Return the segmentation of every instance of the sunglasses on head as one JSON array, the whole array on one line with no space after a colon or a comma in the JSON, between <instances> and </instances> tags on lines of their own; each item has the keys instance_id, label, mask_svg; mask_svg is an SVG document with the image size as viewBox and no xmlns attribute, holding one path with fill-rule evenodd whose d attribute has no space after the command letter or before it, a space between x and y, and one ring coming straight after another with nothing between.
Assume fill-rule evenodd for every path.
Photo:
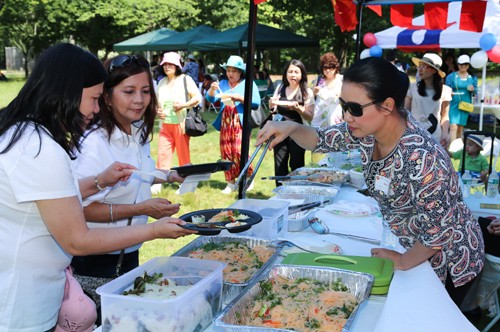
<instances>
[{"instance_id":1,"label":"sunglasses on head","mask_svg":"<svg viewBox=\"0 0 500 332\"><path fill-rule=\"evenodd\" d=\"M148 68L149 68L149 63L144 57L135 55L133 56L125 55L121 55L116 57L111 61L108 71L110 73L114 70L119 68L123 68L131 64L131 63L135 63L143 67Z\"/></svg>"},{"instance_id":2,"label":"sunglasses on head","mask_svg":"<svg viewBox=\"0 0 500 332\"><path fill-rule=\"evenodd\" d=\"M344 113L347 112L353 116L354 117L361 117L363 114L363 108L379 103L379 102L375 101L362 105L358 104L360 103L348 102L345 101L341 98L339 98L340 104L342 109Z\"/></svg>"}]
</instances>

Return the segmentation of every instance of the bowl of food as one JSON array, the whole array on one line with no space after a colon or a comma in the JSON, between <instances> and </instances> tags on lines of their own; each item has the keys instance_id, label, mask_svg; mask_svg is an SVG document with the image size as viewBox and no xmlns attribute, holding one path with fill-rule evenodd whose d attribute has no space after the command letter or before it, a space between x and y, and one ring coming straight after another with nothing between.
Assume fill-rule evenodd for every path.
<instances>
[{"instance_id":1,"label":"bowl of food","mask_svg":"<svg viewBox=\"0 0 500 332\"><path fill-rule=\"evenodd\" d=\"M349 183L354 187L358 188L362 188L365 184L365 180L363 172L361 167L356 167L350 170L349 171Z\"/></svg>"}]
</instances>

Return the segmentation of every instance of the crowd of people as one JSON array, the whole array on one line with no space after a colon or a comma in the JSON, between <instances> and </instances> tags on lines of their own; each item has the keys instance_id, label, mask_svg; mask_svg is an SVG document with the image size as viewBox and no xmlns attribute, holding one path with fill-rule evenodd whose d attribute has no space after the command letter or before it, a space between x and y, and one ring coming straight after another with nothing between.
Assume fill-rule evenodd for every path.
<instances>
[{"instance_id":1,"label":"crowd of people","mask_svg":"<svg viewBox=\"0 0 500 332\"><path fill-rule=\"evenodd\" d=\"M172 169L173 154L177 152L179 166L190 164L190 137L184 132L187 109L206 103L220 103L220 109L212 126L219 131L220 158L234 163L224 174L227 185L221 192L229 195L237 190L235 182L239 174L245 98L251 98L252 109L258 108L262 102L255 82L250 96L245 96L245 73L249 69L240 56L232 55L220 66L224 71L224 79L214 79L206 71L203 61L190 54L183 65L179 52L166 52L154 67L141 55L118 55L102 63L93 55L74 45L58 43L41 55L25 85L14 100L0 112L0 171L3 175L0 198L1 241L7 245L2 253L0 294L4 301L0 314L0 325L16 331L52 331L58 326L66 280L66 268L71 265L77 280L98 305L97 287L139 265L138 252L143 242L157 238L175 238L195 233L180 227L185 222L173 217L180 209L171 198L152 198L164 182L182 183L185 179ZM402 253L384 248L372 248L372 256L390 259L397 270L408 270L428 260L454 302L459 306L483 269L485 249L498 255L500 220L478 223L463 199L459 177L449 157L461 158L462 150L454 154L447 150L453 140L461 137L468 113L458 108L459 101L470 101L477 90L477 78L469 71L470 57L461 54L456 71L449 62L445 73L440 55L430 53L414 58L418 80L411 84L407 74L393 62L376 57L359 60L343 72L335 53L328 52L319 57L319 77L309 84L305 64L297 58L285 63L280 83L275 86L267 72L258 73L260 79L269 81L269 105L272 115L280 114L283 121L269 121L258 131L256 146L272 139L275 175L284 175L305 165L305 150L321 153L359 149L368 192L378 203L383 216L407 252ZM479 158L483 143L479 137L470 136L465 144L466 159L461 161L468 168L479 167L478 175L486 181L484 158ZM156 120L161 120L157 163L151 156L150 145ZM163 179L147 174L158 169L166 175ZM36 178L27 178L25 174L37 174ZM148 216L157 220L147 224ZM248 177L254 168L248 167Z\"/></svg>"}]
</instances>

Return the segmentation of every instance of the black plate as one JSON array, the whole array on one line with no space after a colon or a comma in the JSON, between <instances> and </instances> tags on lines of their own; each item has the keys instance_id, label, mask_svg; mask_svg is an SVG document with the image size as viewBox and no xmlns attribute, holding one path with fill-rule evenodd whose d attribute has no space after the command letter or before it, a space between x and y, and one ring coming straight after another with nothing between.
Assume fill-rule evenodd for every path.
<instances>
[{"instance_id":1,"label":"black plate","mask_svg":"<svg viewBox=\"0 0 500 332\"><path fill-rule=\"evenodd\" d=\"M175 169L180 176L185 177L189 175L198 174L211 173L219 171L229 170L233 162L227 161L223 161L219 162L211 163L192 165L188 165L170 168L174 171Z\"/></svg>"},{"instance_id":2,"label":"black plate","mask_svg":"<svg viewBox=\"0 0 500 332\"><path fill-rule=\"evenodd\" d=\"M181 216L179 218L187 222L187 224L180 226L187 229L199 231L198 232L199 235L217 235L224 229L231 233L237 233L245 231L249 229L254 225L262 221L262 216L255 212L247 210L241 209L227 209L211 209L195 211ZM224 210L237 210L241 213L248 216L250 218L240 221L246 223L246 225L239 226L228 228L224 226L229 222L205 223L206 224L214 224L218 226L217 228L209 228L201 227L195 224L193 224L191 218L196 215L204 215L206 220L208 220L218 213Z\"/></svg>"}]
</instances>

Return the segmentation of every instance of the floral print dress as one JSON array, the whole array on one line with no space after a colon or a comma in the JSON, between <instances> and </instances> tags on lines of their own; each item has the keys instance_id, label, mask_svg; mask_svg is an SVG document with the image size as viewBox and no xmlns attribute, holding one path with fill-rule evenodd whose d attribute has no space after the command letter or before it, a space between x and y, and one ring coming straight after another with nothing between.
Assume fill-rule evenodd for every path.
<instances>
[{"instance_id":1,"label":"floral print dress","mask_svg":"<svg viewBox=\"0 0 500 332\"><path fill-rule=\"evenodd\" d=\"M430 260L431 265L444 284L449 273L455 287L462 286L474 278L483 269L484 245L479 224L465 204L459 185L459 179L446 152L430 135L427 131L419 127L409 113L407 127L398 144L390 154L379 160L372 160L375 141L373 136L358 138L352 136L345 123L322 129L316 128L320 140L314 152L341 151L351 149L360 149L364 173L368 189L379 205L383 216L399 239L400 244L408 250L418 241L426 247L439 250Z\"/></svg>"}]
</instances>

